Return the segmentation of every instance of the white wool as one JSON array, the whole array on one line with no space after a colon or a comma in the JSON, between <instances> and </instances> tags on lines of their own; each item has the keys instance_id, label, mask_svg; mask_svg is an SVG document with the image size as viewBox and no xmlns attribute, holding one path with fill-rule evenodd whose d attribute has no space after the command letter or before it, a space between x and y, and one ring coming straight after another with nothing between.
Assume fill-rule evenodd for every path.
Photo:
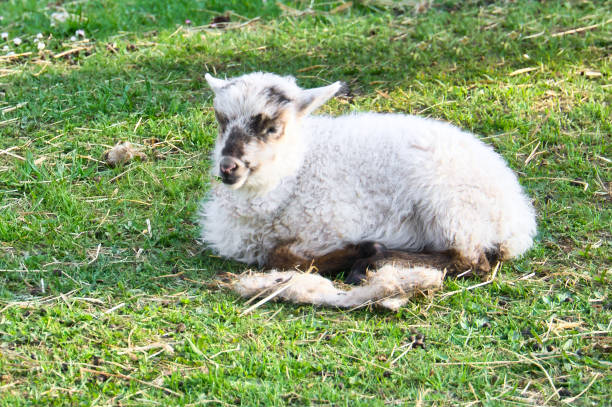
<instances>
[{"instance_id":1,"label":"white wool","mask_svg":"<svg viewBox=\"0 0 612 407\"><path fill-rule=\"evenodd\" d=\"M222 256L243 262L264 265L270 252L280 244L292 242L291 250L305 257L315 257L343 247L365 241L379 242L391 249L418 251L455 249L467 260L476 262L482 251L499 247L504 258L511 258L526 252L536 232L535 212L516 177L499 154L473 135L447 123L420 117L398 114L356 113L338 117L299 115L292 111L281 147L265 146L251 152L248 158L266 163L235 190L215 180L201 210L202 240ZM295 100L304 100L318 90L301 90L292 78L256 73L225 81L207 77L216 93L215 110L246 118L266 108L265 100L261 100L261 89L274 84ZM221 147L219 142L213 154L214 163L213 174L217 170Z\"/></svg>"},{"instance_id":2,"label":"white wool","mask_svg":"<svg viewBox=\"0 0 612 407\"><path fill-rule=\"evenodd\" d=\"M384 308L396 310L406 303L414 294L422 291L438 289L442 285L443 275L441 271L424 267L407 268L399 267L390 264L382 267L375 273L369 274L367 279L362 285L348 290L337 289L331 281L317 274L312 274L295 271L272 271L267 273L243 274L233 285L233 289L240 295L247 298L270 293L275 289L279 288L277 298L288 302L346 308L353 308L374 303Z\"/></svg>"}]
</instances>

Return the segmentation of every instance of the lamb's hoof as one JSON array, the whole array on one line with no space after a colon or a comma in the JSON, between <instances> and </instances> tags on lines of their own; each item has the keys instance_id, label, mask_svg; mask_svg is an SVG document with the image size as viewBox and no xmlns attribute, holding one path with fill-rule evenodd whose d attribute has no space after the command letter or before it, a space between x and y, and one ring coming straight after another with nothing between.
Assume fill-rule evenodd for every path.
<instances>
[{"instance_id":1,"label":"lamb's hoof","mask_svg":"<svg viewBox=\"0 0 612 407\"><path fill-rule=\"evenodd\" d=\"M367 270L371 265L368 259L362 259L356 261L353 265L348 275L345 279L345 284L357 285L361 284L365 280L367 276Z\"/></svg>"},{"instance_id":2,"label":"lamb's hoof","mask_svg":"<svg viewBox=\"0 0 612 407\"><path fill-rule=\"evenodd\" d=\"M352 270L351 271L348 276L344 279L345 284L354 285L360 285L366 278L367 277L365 272L364 272Z\"/></svg>"},{"instance_id":3,"label":"lamb's hoof","mask_svg":"<svg viewBox=\"0 0 612 407\"><path fill-rule=\"evenodd\" d=\"M348 275L345 279L345 284L357 285L361 284L367 277L367 270L373 268L375 259L384 257L385 253L387 250L384 244L371 241L365 241L358 244L356 247L361 258L354 263Z\"/></svg>"},{"instance_id":4,"label":"lamb's hoof","mask_svg":"<svg viewBox=\"0 0 612 407\"><path fill-rule=\"evenodd\" d=\"M489 250L485 252L485 256L487 261L490 268L495 266L498 262L502 261L504 257L503 254L499 248Z\"/></svg>"}]
</instances>

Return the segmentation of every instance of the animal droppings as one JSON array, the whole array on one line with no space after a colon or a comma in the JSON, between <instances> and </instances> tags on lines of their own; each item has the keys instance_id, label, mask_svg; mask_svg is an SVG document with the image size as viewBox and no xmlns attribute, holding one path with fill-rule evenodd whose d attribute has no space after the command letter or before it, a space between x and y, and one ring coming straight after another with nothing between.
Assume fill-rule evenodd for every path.
<instances>
[{"instance_id":1,"label":"animal droppings","mask_svg":"<svg viewBox=\"0 0 612 407\"><path fill-rule=\"evenodd\" d=\"M104 160L109 166L114 167L125 164L131 161L136 158L138 158L141 160L146 160L146 156L143 152L137 151L129 141L128 141L118 143L111 149L105 152L104 156Z\"/></svg>"}]
</instances>

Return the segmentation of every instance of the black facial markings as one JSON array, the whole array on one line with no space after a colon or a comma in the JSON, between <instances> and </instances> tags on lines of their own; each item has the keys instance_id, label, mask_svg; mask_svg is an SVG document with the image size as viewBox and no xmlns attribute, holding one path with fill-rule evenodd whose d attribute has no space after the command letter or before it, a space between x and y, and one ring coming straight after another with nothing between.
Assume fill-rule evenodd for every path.
<instances>
[{"instance_id":1,"label":"black facial markings","mask_svg":"<svg viewBox=\"0 0 612 407\"><path fill-rule=\"evenodd\" d=\"M230 156L241 159L244 154L246 144L255 139L265 143L271 139L279 138L282 133L283 126L279 119L280 114L276 113L273 117L268 117L262 114L258 114L251 117L248 122L246 128L234 125L230 130L221 153L224 156ZM220 127L220 132L224 133L226 128L229 124L228 118L221 113L215 111Z\"/></svg>"},{"instance_id":2,"label":"black facial markings","mask_svg":"<svg viewBox=\"0 0 612 407\"><path fill-rule=\"evenodd\" d=\"M251 133L257 135L261 130L261 126L264 119L262 114L258 114L250 118L248 126Z\"/></svg>"},{"instance_id":3,"label":"black facial markings","mask_svg":"<svg viewBox=\"0 0 612 407\"><path fill-rule=\"evenodd\" d=\"M225 130L229 122L229 120L226 116L221 113L217 111L215 111L215 115L218 123L219 123L219 128L221 133L223 133Z\"/></svg>"},{"instance_id":4,"label":"black facial markings","mask_svg":"<svg viewBox=\"0 0 612 407\"><path fill-rule=\"evenodd\" d=\"M281 106L286 104L292 101L284 92L275 86L271 86L264 90L265 94L268 99L268 103L272 104L276 106Z\"/></svg>"},{"instance_id":5,"label":"black facial markings","mask_svg":"<svg viewBox=\"0 0 612 407\"><path fill-rule=\"evenodd\" d=\"M258 139L264 142L268 141L270 138L281 134L280 129L281 131L282 125L278 121L279 114L272 117L267 117L261 114L256 115L251 117L249 121L248 127L250 132Z\"/></svg>"},{"instance_id":6,"label":"black facial markings","mask_svg":"<svg viewBox=\"0 0 612 407\"><path fill-rule=\"evenodd\" d=\"M223 149L221 153L224 156L229 156L241 159L244 154L244 150L245 144L247 144L250 138L251 138L248 133L238 127L233 127L230 132L226 141Z\"/></svg>"}]
</instances>

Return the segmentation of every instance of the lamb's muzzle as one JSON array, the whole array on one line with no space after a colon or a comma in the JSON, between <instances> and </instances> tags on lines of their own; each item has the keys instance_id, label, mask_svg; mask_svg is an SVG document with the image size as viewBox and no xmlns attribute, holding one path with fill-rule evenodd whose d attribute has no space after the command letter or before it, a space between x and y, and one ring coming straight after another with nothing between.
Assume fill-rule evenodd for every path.
<instances>
[{"instance_id":1,"label":"lamb's muzzle","mask_svg":"<svg viewBox=\"0 0 612 407\"><path fill-rule=\"evenodd\" d=\"M221 160L219 166L221 176L223 183L230 185L238 183L245 175L248 170L247 166L242 161L232 157L224 156Z\"/></svg>"}]
</instances>

